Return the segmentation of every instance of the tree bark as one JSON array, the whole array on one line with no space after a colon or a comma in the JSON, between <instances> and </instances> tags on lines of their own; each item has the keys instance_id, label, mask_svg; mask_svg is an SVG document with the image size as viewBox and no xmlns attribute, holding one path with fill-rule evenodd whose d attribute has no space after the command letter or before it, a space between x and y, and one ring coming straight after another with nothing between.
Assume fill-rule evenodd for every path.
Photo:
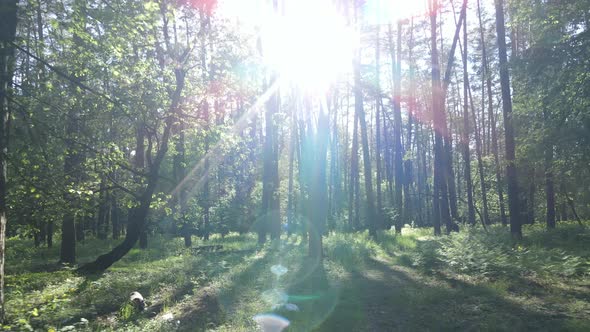
<instances>
[{"instance_id":1,"label":"tree bark","mask_svg":"<svg viewBox=\"0 0 590 332\"><path fill-rule=\"evenodd\" d=\"M375 208L374 194L372 184L372 178L371 161L370 157L367 126L363 106L363 101L360 72L360 49L355 60L354 71L355 89L354 87L355 99L355 112L359 121L362 147L363 153L363 158L365 181L367 221L370 235L375 237L379 223Z\"/></svg>"},{"instance_id":2,"label":"tree bark","mask_svg":"<svg viewBox=\"0 0 590 332\"><path fill-rule=\"evenodd\" d=\"M441 235L441 230L440 226L441 222L447 225L447 231L449 231L449 226L452 222L449 210L449 203L447 187L445 161L445 150L443 144L443 135L447 134L445 115L442 103L444 96L440 80L440 70L437 39L437 22L438 0L430 0L430 7L431 39L431 65L432 87L432 105L434 136L435 140L434 145L434 181L433 218L435 235Z\"/></svg>"},{"instance_id":3,"label":"tree bark","mask_svg":"<svg viewBox=\"0 0 590 332\"><path fill-rule=\"evenodd\" d=\"M496 24L497 37L499 56L500 80L502 93L503 113L505 140L506 177L508 184L508 193L510 220L510 228L512 236L518 239L522 239L522 230L519 201L519 190L517 180L517 175L515 155L515 142L513 124L513 117L507 54L505 35L505 26L503 0L495 0Z\"/></svg>"},{"instance_id":4,"label":"tree bark","mask_svg":"<svg viewBox=\"0 0 590 332\"><path fill-rule=\"evenodd\" d=\"M473 199L473 186L471 174L470 145L469 106L468 95L470 90L468 85L469 83L467 58L468 54L467 26L466 21L467 23L466 13L463 22L463 49L464 47L463 55L463 96L464 100L463 109L463 132L462 139L464 164L464 173L466 184L468 211L468 223L475 226L475 211ZM467 0L464 0L462 11L466 12L466 8Z\"/></svg>"},{"instance_id":5,"label":"tree bark","mask_svg":"<svg viewBox=\"0 0 590 332\"><path fill-rule=\"evenodd\" d=\"M327 214L325 207L327 203L326 171L327 161L327 149L329 141L329 119L327 111L320 106L320 111L316 128L316 132L312 134L310 129L307 135L311 134L315 136L309 139L314 144L308 144L309 153L313 155L312 164L309 168L312 169L310 188L310 206L314 206L311 211L311 219L309 223L309 253L310 257L323 259L323 247L322 238L324 231Z\"/></svg>"},{"instance_id":6,"label":"tree bark","mask_svg":"<svg viewBox=\"0 0 590 332\"><path fill-rule=\"evenodd\" d=\"M358 149L358 118L355 110L353 117L353 131L351 155L351 159L349 197L349 222L351 230L356 230L359 226L359 213L358 204L355 204L355 195L358 201L359 174Z\"/></svg>"},{"instance_id":7,"label":"tree bark","mask_svg":"<svg viewBox=\"0 0 590 332\"><path fill-rule=\"evenodd\" d=\"M382 182L381 161L381 114L382 102L380 80L380 30L378 25L376 28L375 60L376 64L375 68L376 82L376 91L375 111L375 148L376 172L376 184L377 206L377 213L382 216L382 191L381 186Z\"/></svg>"},{"instance_id":8,"label":"tree bark","mask_svg":"<svg viewBox=\"0 0 590 332\"><path fill-rule=\"evenodd\" d=\"M555 195L553 175L553 153L554 147L550 139L546 139L545 143L544 160L545 182L546 204L546 224L548 229L554 229L556 225L555 200ZM548 110L545 107L543 110L543 115L545 124L547 125L549 120Z\"/></svg>"},{"instance_id":9,"label":"tree bark","mask_svg":"<svg viewBox=\"0 0 590 332\"><path fill-rule=\"evenodd\" d=\"M2 9L0 12L0 323L4 323L5 317L4 286L5 282L4 277L5 254L7 215L7 168L10 112L11 113L8 101L8 96L13 76L12 64L14 57L14 50L10 43L14 42L15 38L17 22L17 0L0 0L0 6Z\"/></svg>"},{"instance_id":10,"label":"tree bark","mask_svg":"<svg viewBox=\"0 0 590 332\"><path fill-rule=\"evenodd\" d=\"M492 153L494 157L494 166L496 178L496 187L498 195L500 213L502 225L507 225L508 223L505 211L505 207L503 189L503 184L501 176L501 165L499 159L498 139L497 138L495 117L494 113L491 75L487 58L487 53L484 35L484 29L481 17L481 12L480 1L478 0L477 3L480 38L482 49L483 74L485 77L485 84L487 93L488 111L488 120L490 124L491 142Z\"/></svg>"},{"instance_id":11,"label":"tree bark","mask_svg":"<svg viewBox=\"0 0 590 332\"><path fill-rule=\"evenodd\" d=\"M398 214L395 225L395 229L396 233L400 233L405 219L403 207L403 195L402 191L404 186L403 151L401 135L402 135L401 110L401 34L402 22L398 21L397 30L397 60L393 48L391 25L389 25L389 39L393 68L392 68L394 80L393 99L394 105L394 136L395 192L395 206Z\"/></svg>"},{"instance_id":12,"label":"tree bark","mask_svg":"<svg viewBox=\"0 0 590 332\"><path fill-rule=\"evenodd\" d=\"M158 183L160 166L166 154L171 133L172 128L176 119L178 109L181 99L181 95L185 82L185 71L181 68L175 68L176 86L172 96L159 148L149 170L147 181L147 185L139 197L140 206L130 211L127 229L124 241L108 253L98 257L95 261L81 266L78 270L83 273L95 273L103 271L122 258L136 243L145 224L154 192Z\"/></svg>"}]
</instances>

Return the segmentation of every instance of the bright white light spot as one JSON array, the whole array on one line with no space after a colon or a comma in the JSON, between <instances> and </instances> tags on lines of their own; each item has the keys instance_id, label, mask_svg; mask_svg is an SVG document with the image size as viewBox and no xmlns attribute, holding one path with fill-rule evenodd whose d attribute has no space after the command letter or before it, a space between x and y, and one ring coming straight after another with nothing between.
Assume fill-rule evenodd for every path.
<instances>
[{"instance_id":1,"label":"bright white light spot","mask_svg":"<svg viewBox=\"0 0 590 332\"><path fill-rule=\"evenodd\" d=\"M291 311L299 311L299 307L295 304L291 303L286 303L284 306L286 310Z\"/></svg>"},{"instance_id":2,"label":"bright white light spot","mask_svg":"<svg viewBox=\"0 0 590 332\"><path fill-rule=\"evenodd\" d=\"M395 23L399 20L404 20L428 14L427 1L423 0L366 0L362 8L363 16L365 22L370 25Z\"/></svg>"},{"instance_id":3,"label":"bright white light spot","mask_svg":"<svg viewBox=\"0 0 590 332\"><path fill-rule=\"evenodd\" d=\"M271 314L260 314L253 317L253 319L260 327L264 332L279 332L283 330L289 326L290 322L285 318L277 315Z\"/></svg>"},{"instance_id":4,"label":"bright white light spot","mask_svg":"<svg viewBox=\"0 0 590 332\"><path fill-rule=\"evenodd\" d=\"M272 265L270 269L272 273L278 277L280 277L288 272L288 269L285 267L279 264L277 265Z\"/></svg>"},{"instance_id":5,"label":"bright white light spot","mask_svg":"<svg viewBox=\"0 0 590 332\"><path fill-rule=\"evenodd\" d=\"M320 92L325 90L342 75L350 71L354 46L358 43L358 35L351 27L347 26L345 16L334 7L334 2L327 0L287 0L281 1L281 6L276 12L272 7L272 1L250 0L224 0L220 6L220 12L227 16L236 16L241 23L248 23L258 28L261 37L262 55L265 63L279 74L285 84L293 84L311 92Z\"/></svg>"}]
</instances>

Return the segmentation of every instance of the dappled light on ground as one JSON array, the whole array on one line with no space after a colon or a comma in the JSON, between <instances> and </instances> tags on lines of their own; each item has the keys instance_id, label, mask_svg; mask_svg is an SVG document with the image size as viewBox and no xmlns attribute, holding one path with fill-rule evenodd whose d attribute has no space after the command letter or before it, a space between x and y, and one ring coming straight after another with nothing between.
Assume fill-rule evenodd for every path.
<instances>
[{"instance_id":1,"label":"dappled light on ground","mask_svg":"<svg viewBox=\"0 0 590 332\"><path fill-rule=\"evenodd\" d=\"M80 277L68 269L51 272L37 272L32 263L27 270L9 277L9 315L27 315L32 328L73 326L77 329L86 326L100 330L153 331L193 331L197 330L236 331L278 331L288 325L283 331L346 331L449 330L586 330L590 325L590 287L588 267L574 262L590 257L587 246L573 244L570 238L585 237L588 230L565 224L556 239L548 241L546 233L539 227L528 227L529 236L516 251L500 235L501 229L490 228L488 235L469 231L443 238L427 236L426 231L406 228L401 236L385 231L375 240L362 233L329 235L325 239L325 257L322 263L306 254L306 243L296 236L282 238L280 242L257 247L255 236L231 234L223 238L216 236L206 245L223 245L223 250L216 252L185 250L181 241L155 240L147 251L134 253L115 265L112 270L101 275ZM130 291L139 291L146 299L146 311L135 312L126 306ZM454 251L457 246L471 248L469 252ZM555 267L546 267L549 260Z\"/></svg>"}]
</instances>

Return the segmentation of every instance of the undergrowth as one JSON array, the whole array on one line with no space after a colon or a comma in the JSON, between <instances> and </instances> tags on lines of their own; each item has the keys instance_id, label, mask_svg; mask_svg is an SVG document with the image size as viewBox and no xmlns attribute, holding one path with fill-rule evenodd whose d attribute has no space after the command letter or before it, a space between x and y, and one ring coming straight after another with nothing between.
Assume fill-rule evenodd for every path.
<instances>
[{"instance_id":1,"label":"undergrowth","mask_svg":"<svg viewBox=\"0 0 590 332\"><path fill-rule=\"evenodd\" d=\"M250 331L256 328L251 318L257 313L274 310L263 298L264 292L277 287L298 295L289 300L301 308L301 312L282 312L296 325L310 327L311 316L318 324L330 315L345 315L363 322L363 304L357 299L369 281L388 274L375 269L380 266L401 266L397 273L399 277L409 271L432 279L434 283L421 285L414 276L404 283L408 290L403 307L412 310L434 309L450 305L448 301L484 301L479 296L494 296L484 305L490 308L515 302L524 307L537 308L542 305L545 313L557 312L568 317L563 326L573 330L584 330L590 324L582 318L590 309L588 289L590 272L590 224L560 223L557 229L548 231L541 225L528 225L523 228L524 239L514 243L506 227L492 225L486 233L479 228L462 227L461 233L435 237L430 229L404 228L401 235L392 231L381 231L375 239L366 232L348 233L332 233L324 237L324 265L306 256L307 244L298 236L289 237L279 246L271 244L261 247L257 245L255 235L231 234L225 237L213 236L209 242L195 241L194 246L217 244L223 245L223 251L198 253L184 248L182 240L162 237L151 238L148 250L135 249L100 276L81 276L71 267L57 265L58 252L56 248L33 248L30 240L10 239L7 248L7 314L9 325L3 326L4 330L95 331L195 330L194 326L222 331ZM89 240L78 246L78 261L88 262L115 245L112 241ZM213 292L221 310L216 321L199 321L203 308L196 303L205 290ZM148 306L158 308L152 315L136 314L128 304L129 293L137 290L146 298ZM270 267L278 264L288 267L289 271L279 282L270 271ZM490 327L508 315L507 311L484 314ZM340 306L338 298L347 294L352 302ZM350 283L338 296L338 284ZM318 285L333 290L329 292L317 291ZM447 285L449 276L459 279ZM162 318L165 313L175 318L170 320ZM318 302L325 311L318 311ZM452 305L469 306L458 302Z\"/></svg>"},{"instance_id":2,"label":"undergrowth","mask_svg":"<svg viewBox=\"0 0 590 332\"><path fill-rule=\"evenodd\" d=\"M517 242L513 241L507 229L501 226L490 227L487 233L480 229L467 227L461 232L417 242L415 249L408 254L411 258L412 265L424 271L431 271L445 269L455 272L478 276L493 277L528 276L553 277L582 277L590 275L590 248L586 245L587 241L581 240L590 237L588 228L581 228L577 225L572 223L562 223L559 229L548 231L544 229L542 225L526 225L523 231L525 235L524 240Z\"/></svg>"}]
</instances>

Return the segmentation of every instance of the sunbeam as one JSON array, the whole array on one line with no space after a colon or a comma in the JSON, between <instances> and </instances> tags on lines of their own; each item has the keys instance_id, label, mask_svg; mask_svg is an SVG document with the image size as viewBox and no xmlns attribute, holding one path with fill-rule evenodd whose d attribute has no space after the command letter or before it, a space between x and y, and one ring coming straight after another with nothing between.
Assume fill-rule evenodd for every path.
<instances>
[{"instance_id":1,"label":"sunbeam","mask_svg":"<svg viewBox=\"0 0 590 332\"><path fill-rule=\"evenodd\" d=\"M209 177L210 169L216 168L224 157L224 156L221 152L221 148L226 142L221 138L188 173L171 192L173 196L178 194L179 190L186 186L188 182L198 174L201 174L199 179L190 189L188 193L191 194L202 187L205 181ZM248 121L252 119L273 94L277 92L281 84L281 79L279 78L273 83L239 119L232 127L230 131L233 134L238 133L248 126ZM208 168L204 169L208 161L209 163Z\"/></svg>"}]
</instances>

